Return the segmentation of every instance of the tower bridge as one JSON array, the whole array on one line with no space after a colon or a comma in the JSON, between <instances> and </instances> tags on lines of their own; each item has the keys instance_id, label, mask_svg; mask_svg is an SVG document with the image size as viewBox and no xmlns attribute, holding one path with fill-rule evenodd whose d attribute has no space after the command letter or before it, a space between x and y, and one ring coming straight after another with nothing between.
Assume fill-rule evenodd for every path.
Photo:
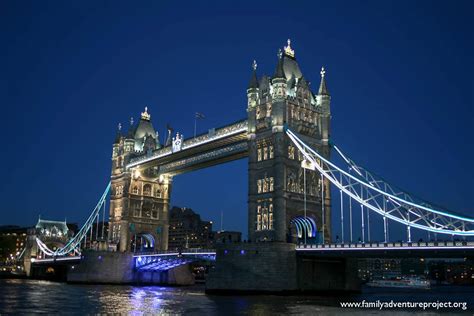
<instances>
[{"instance_id":1,"label":"tower bridge","mask_svg":"<svg viewBox=\"0 0 474 316\"><path fill-rule=\"evenodd\" d=\"M111 180L80 232L61 248L52 251L38 239L37 244L46 257L76 256L85 248L91 248L93 237L92 228L95 221L106 220L106 202L109 195L109 235L101 234L101 241L107 243L106 249L122 253L147 252L147 256L137 255L133 260L135 270L163 270L194 260L198 255L184 256L176 254L164 260L168 242L169 218L168 214L173 178L183 173L243 158L248 158L248 238L251 243L223 246L215 250L217 260L214 280L209 287L217 289L235 284L236 279L228 279L232 272L246 270L250 276L268 275L261 284L272 283L271 275L277 276L292 271L287 284L278 283L274 288L287 289L298 288L296 274L313 268L304 263L307 257L322 257L336 254L341 260L337 271L319 262L316 267L321 271L340 274L354 267L346 263L359 255L397 253L437 254L440 250L451 255L471 255L473 244L455 243L450 246L431 243L413 248L412 229L453 238L464 238L474 236L474 218L441 209L428 202L418 199L382 179L356 163L330 140L331 98L326 81L326 70L321 68L319 87L316 92L312 90L295 57L295 53L289 40L283 50L279 50L273 75L257 76L257 64L254 60L247 90L246 118L209 131L201 135L186 138L169 127L167 136L161 140L152 123L152 115L146 107L136 126L132 118L127 132L123 131L120 124L113 144ZM401 224L406 232L406 246L390 243L388 224L392 222ZM374 244L375 236L371 235L369 214L383 221L383 244ZM336 204L340 205L340 223L331 223L332 207ZM335 246L332 231L336 224L340 229L340 238ZM251 289L251 281L238 285L243 289ZM352 239L356 231L363 237L357 243ZM332 200L331 186L340 194ZM276 262L271 269L265 264L268 260ZM342 160L342 165L334 163L334 155ZM355 218L360 219L361 227L354 227ZM95 241L99 240L96 228Z\"/></svg>"}]
</instances>

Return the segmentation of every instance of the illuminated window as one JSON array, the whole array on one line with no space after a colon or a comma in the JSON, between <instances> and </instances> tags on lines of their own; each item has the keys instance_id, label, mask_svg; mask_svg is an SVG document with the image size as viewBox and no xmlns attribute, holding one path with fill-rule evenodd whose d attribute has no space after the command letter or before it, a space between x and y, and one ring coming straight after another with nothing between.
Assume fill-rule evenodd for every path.
<instances>
[{"instance_id":1,"label":"illuminated window","mask_svg":"<svg viewBox=\"0 0 474 316\"><path fill-rule=\"evenodd\" d=\"M263 199L265 200L260 200L258 201L257 210L257 216L256 229L257 231L266 230L273 230L274 226L273 208L272 199Z\"/></svg>"},{"instance_id":2,"label":"illuminated window","mask_svg":"<svg viewBox=\"0 0 474 316\"><path fill-rule=\"evenodd\" d=\"M274 190L274 178L272 177L265 177L265 178L257 180L257 193L262 193L273 192Z\"/></svg>"},{"instance_id":3,"label":"illuminated window","mask_svg":"<svg viewBox=\"0 0 474 316\"><path fill-rule=\"evenodd\" d=\"M289 145L288 148L288 158L291 159L295 159L295 147L291 145Z\"/></svg>"},{"instance_id":4,"label":"illuminated window","mask_svg":"<svg viewBox=\"0 0 474 316\"><path fill-rule=\"evenodd\" d=\"M259 148L257 150L257 161L259 161L259 163L262 159L262 150L263 149Z\"/></svg>"},{"instance_id":5,"label":"illuminated window","mask_svg":"<svg viewBox=\"0 0 474 316\"><path fill-rule=\"evenodd\" d=\"M273 145L270 145L269 148L269 159L273 159L274 157L274 150Z\"/></svg>"},{"instance_id":6,"label":"illuminated window","mask_svg":"<svg viewBox=\"0 0 474 316\"><path fill-rule=\"evenodd\" d=\"M265 147L263 149L263 160L267 160L268 159L267 152L268 154L268 149L269 148Z\"/></svg>"},{"instance_id":7,"label":"illuminated window","mask_svg":"<svg viewBox=\"0 0 474 316\"><path fill-rule=\"evenodd\" d=\"M145 184L143 188L143 194L147 196L151 196L151 193L152 189L150 184Z\"/></svg>"}]
</instances>

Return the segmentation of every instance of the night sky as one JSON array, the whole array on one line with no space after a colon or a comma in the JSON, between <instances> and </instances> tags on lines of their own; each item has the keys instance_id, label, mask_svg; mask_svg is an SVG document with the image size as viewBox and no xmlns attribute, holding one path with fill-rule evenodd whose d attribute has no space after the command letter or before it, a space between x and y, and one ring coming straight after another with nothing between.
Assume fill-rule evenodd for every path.
<instances>
[{"instance_id":1,"label":"night sky","mask_svg":"<svg viewBox=\"0 0 474 316\"><path fill-rule=\"evenodd\" d=\"M140 112L148 105L155 128L164 136L167 122L187 137L192 137L196 110L207 116L197 124L199 133L246 117L246 89L251 73L252 59L258 60L258 74L273 74L277 61L276 52L290 38L303 74L317 90L320 67L325 65L328 88L332 96L332 139L354 160L410 192L463 214L474 216L474 173L472 154L474 115L473 47L474 9L472 1L360 1L210 2L143 1L137 2L102 1L0 1L0 91L2 148L0 157L3 178L0 182L0 224L33 225L39 217L82 223L89 214L110 178L112 142L119 122L128 128L130 115L138 121ZM224 215L224 229L247 232L247 159L175 177L171 204L191 207L219 228L221 211ZM334 201L334 221L338 219L337 195Z\"/></svg>"}]
</instances>

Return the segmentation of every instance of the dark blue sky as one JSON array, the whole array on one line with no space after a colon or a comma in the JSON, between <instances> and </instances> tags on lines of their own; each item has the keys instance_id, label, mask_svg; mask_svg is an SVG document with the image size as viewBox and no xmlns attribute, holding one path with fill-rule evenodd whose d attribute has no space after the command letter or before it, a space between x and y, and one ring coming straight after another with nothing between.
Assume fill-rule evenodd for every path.
<instances>
[{"instance_id":1,"label":"dark blue sky","mask_svg":"<svg viewBox=\"0 0 474 316\"><path fill-rule=\"evenodd\" d=\"M148 106L155 127L163 134L167 122L188 137L193 134L193 113L199 111L208 117L197 126L201 132L246 116L246 91L252 59L257 58L259 74L274 74L277 50L290 38L303 74L318 87L320 66L326 66L328 87L332 95L332 139L354 159L394 183L426 199L474 217L474 173L472 165L472 143L474 120L473 42L474 18L472 1L362 1L208 2L142 1L138 5L116 1L1 1L0 6L0 100L2 115L0 132L3 137L1 154L2 176L0 183L0 224L33 225L39 213L46 218L83 222L109 180L112 144L118 121L126 126L130 116L138 117L144 106ZM219 222L220 212L224 211L224 228L246 231L247 215L247 160L243 160L179 176L174 179L172 204L193 207L205 218Z\"/></svg>"}]
</instances>

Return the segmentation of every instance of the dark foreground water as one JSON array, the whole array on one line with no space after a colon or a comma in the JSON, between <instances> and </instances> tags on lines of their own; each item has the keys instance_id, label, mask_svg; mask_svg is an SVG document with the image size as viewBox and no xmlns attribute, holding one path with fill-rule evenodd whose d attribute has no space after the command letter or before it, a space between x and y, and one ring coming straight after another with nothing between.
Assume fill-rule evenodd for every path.
<instances>
[{"instance_id":1,"label":"dark foreground water","mask_svg":"<svg viewBox=\"0 0 474 316\"><path fill-rule=\"evenodd\" d=\"M379 300L385 302L395 301L446 302L465 302L469 310L443 308L439 310L401 309L390 309L385 312L400 315L408 315L416 311L420 311L427 315L441 312L446 313L464 313L473 314L474 304L474 287L440 287L429 290L394 290L365 288L362 294L347 296L275 296L271 295L251 296L225 296L205 295L203 286L185 287L90 285L78 285L30 280L0 280L0 314L27 314L36 313L59 314L139 314L159 314L230 315L234 314L255 315L296 315L300 314L327 315L353 314L358 315L375 315L381 312L377 309L341 308L339 301L360 302L364 300L372 302Z\"/></svg>"}]
</instances>

